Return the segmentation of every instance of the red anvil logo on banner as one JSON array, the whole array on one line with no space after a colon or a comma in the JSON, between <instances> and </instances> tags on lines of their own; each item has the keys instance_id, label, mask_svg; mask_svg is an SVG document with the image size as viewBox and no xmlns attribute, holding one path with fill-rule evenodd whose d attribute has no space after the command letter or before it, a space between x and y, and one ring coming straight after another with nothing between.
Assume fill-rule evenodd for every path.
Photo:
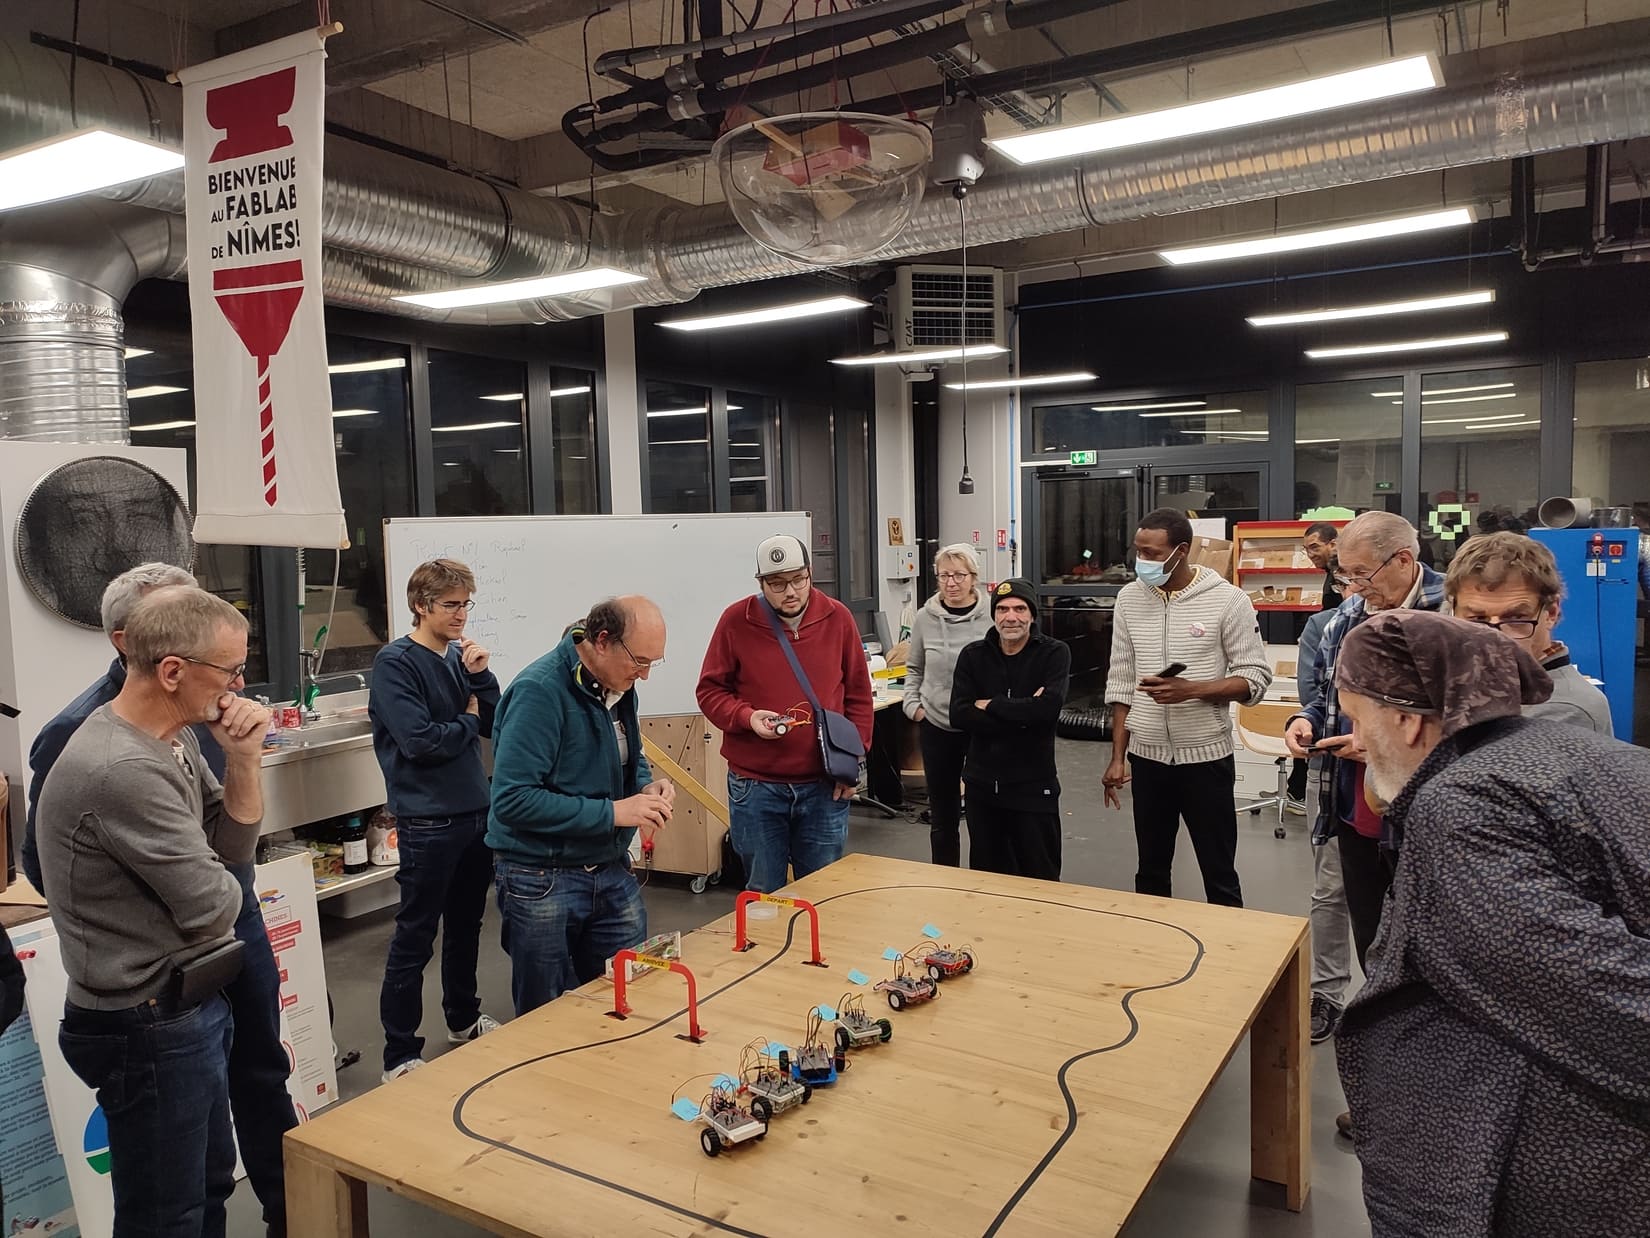
<instances>
[{"instance_id":1,"label":"red anvil logo on banner","mask_svg":"<svg viewBox=\"0 0 1650 1238\"><path fill-rule=\"evenodd\" d=\"M284 344L303 291L303 265L300 259L213 271L215 301L257 366L260 443L264 500L269 507L276 505L278 489L270 363ZM293 145L292 132L279 120L294 105L296 68L289 68L206 91L206 116L208 123L226 134L214 147L209 163L249 157Z\"/></svg>"}]
</instances>

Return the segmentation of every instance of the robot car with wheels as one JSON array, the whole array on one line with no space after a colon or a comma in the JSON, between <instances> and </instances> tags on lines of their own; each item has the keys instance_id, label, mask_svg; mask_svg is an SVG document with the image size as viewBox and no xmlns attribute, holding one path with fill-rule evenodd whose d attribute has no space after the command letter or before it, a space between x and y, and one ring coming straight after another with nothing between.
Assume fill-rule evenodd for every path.
<instances>
[{"instance_id":1,"label":"robot car with wheels","mask_svg":"<svg viewBox=\"0 0 1650 1238\"><path fill-rule=\"evenodd\" d=\"M893 1031L891 1022L886 1018L871 1020L864 1010L863 998L855 994L846 994L840 999L835 1037L836 1045L839 1053L879 1043L884 1043L891 1039Z\"/></svg>"},{"instance_id":2,"label":"robot car with wheels","mask_svg":"<svg viewBox=\"0 0 1650 1238\"><path fill-rule=\"evenodd\" d=\"M752 1114L764 1121L770 1121L773 1116L808 1102L812 1094L812 1085L793 1078L789 1051L780 1047L775 1055L768 1052L767 1042L760 1040L746 1046L741 1055L741 1090L750 1096L749 1108Z\"/></svg>"},{"instance_id":3,"label":"robot car with wheels","mask_svg":"<svg viewBox=\"0 0 1650 1238\"><path fill-rule=\"evenodd\" d=\"M846 1066L845 1054L839 1049L834 1052L824 1041L822 1028L823 1018L817 1006L808 1011L804 1042L793 1050L791 1070L794 1079L815 1088L836 1083L839 1072Z\"/></svg>"},{"instance_id":4,"label":"robot car with wheels","mask_svg":"<svg viewBox=\"0 0 1650 1238\"><path fill-rule=\"evenodd\" d=\"M765 1138L768 1128L768 1122L756 1113L754 1104L749 1107L739 1102L737 1086L714 1086L701 1106L700 1119L704 1126L700 1134L701 1146L706 1155L712 1157L739 1144Z\"/></svg>"},{"instance_id":5,"label":"robot car with wheels","mask_svg":"<svg viewBox=\"0 0 1650 1238\"><path fill-rule=\"evenodd\" d=\"M897 1011L909 1005L925 1002L940 995L938 982L926 976L913 976L907 972L906 960L903 956L895 962L894 976L874 984L874 990L884 992L890 1007Z\"/></svg>"},{"instance_id":6,"label":"robot car with wheels","mask_svg":"<svg viewBox=\"0 0 1650 1238\"><path fill-rule=\"evenodd\" d=\"M973 971L975 964L975 955L967 948L954 949L946 945L923 942L906 952L906 957L918 970L926 972L927 977L937 983Z\"/></svg>"}]
</instances>

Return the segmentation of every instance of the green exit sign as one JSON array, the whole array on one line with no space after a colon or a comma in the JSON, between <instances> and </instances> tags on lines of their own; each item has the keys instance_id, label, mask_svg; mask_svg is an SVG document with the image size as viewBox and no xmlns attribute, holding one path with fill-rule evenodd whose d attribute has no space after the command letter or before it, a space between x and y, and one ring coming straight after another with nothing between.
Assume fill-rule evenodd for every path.
<instances>
[{"instance_id":1,"label":"green exit sign","mask_svg":"<svg viewBox=\"0 0 1650 1238\"><path fill-rule=\"evenodd\" d=\"M1378 492L1389 492L1395 489L1394 483L1390 481L1377 481L1374 488Z\"/></svg>"},{"instance_id":2,"label":"green exit sign","mask_svg":"<svg viewBox=\"0 0 1650 1238\"><path fill-rule=\"evenodd\" d=\"M1070 464L1076 466L1091 466L1097 464L1097 450L1086 450L1070 452Z\"/></svg>"}]
</instances>

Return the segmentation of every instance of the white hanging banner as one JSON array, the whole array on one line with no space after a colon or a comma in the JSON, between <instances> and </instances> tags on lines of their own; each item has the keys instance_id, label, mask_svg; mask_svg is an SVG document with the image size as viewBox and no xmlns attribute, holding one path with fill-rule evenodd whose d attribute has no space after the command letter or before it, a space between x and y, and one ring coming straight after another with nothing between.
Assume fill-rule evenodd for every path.
<instances>
[{"instance_id":1,"label":"white hanging banner","mask_svg":"<svg viewBox=\"0 0 1650 1238\"><path fill-rule=\"evenodd\" d=\"M186 215L195 378L197 502L195 537L198 542L305 547L349 546L337 479L322 292L324 44L321 32L313 30L178 72L184 91Z\"/></svg>"}]
</instances>

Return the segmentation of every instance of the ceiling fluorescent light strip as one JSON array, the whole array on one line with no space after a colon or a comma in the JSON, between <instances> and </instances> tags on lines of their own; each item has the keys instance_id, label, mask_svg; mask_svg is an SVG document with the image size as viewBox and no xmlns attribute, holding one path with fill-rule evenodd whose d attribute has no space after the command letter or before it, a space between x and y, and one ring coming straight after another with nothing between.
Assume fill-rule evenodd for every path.
<instances>
[{"instance_id":1,"label":"ceiling fluorescent light strip","mask_svg":"<svg viewBox=\"0 0 1650 1238\"><path fill-rule=\"evenodd\" d=\"M366 361L334 364L329 364L328 371L332 375L382 371L407 368L407 360L403 356Z\"/></svg>"},{"instance_id":2,"label":"ceiling fluorescent light strip","mask_svg":"<svg viewBox=\"0 0 1650 1238\"><path fill-rule=\"evenodd\" d=\"M135 347L126 347L123 356L125 360L130 360L141 357L151 355L153 350L149 350Z\"/></svg>"},{"instance_id":3,"label":"ceiling fluorescent light strip","mask_svg":"<svg viewBox=\"0 0 1650 1238\"><path fill-rule=\"evenodd\" d=\"M1243 413L1245 410L1238 408L1224 408L1222 409L1201 409L1176 412L1142 412L1138 415L1142 418L1191 418L1223 416Z\"/></svg>"},{"instance_id":4,"label":"ceiling fluorescent light strip","mask_svg":"<svg viewBox=\"0 0 1650 1238\"><path fill-rule=\"evenodd\" d=\"M519 420L503 421L505 420L445 426L431 426L432 432L451 432L474 431L509 428L519 429L521 424Z\"/></svg>"},{"instance_id":5,"label":"ceiling fluorescent light strip","mask_svg":"<svg viewBox=\"0 0 1650 1238\"><path fill-rule=\"evenodd\" d=\"M1506 331L1492 331L1448 337L1431 337L1422 339L1304 350L1308 359L1318 360L1371 355L1425 351L1505 342L1510 337Z\"/></svg>"},{"instance_id":6,"label":"ceiling fluorescent light strip","mask_svg":"<svg viewBox=\"0 0 1650 1238\"><path fill-rule=\"evenodd\" d=\"M132 181L158 176L184 167L183 151L93 127L53 138L0 155L0 211L78 196Z\"/></svg>"},{"instance_id":7,"label":"ceiling fluorescent light strip","mask_svg":"<svg viewBox=\"0 0 1650 1238\"><path fill-rule=\"evenodd\" d=\"M700 331L762 325L839 313L868 308L870 303L860 299L844 296L834 296L820 299L773 306L755 310L659 322L661 327L682 331Z\"/></svg>"},{"instance_id":8,"label":"ceiling fluorescent light strip","mask_svg":"<svg viewBox=\"0 0 1650 1238\"><path fill-rule=\"evenodd\" d=\"M1437 87L1441 80L1437 65L1430 56L1422 55L1393 60L1275 87L1155 111L1036 131L1000 139L988 139L988 144L1019 164L1031 164L1247 127L1413 93Z\"/></svg>"},{"instance_id":9,"label":"ceiling fluorescent light strip","mask_svg":"<svg viewBox=\"0 0 1650 1238\"><path fill-rule=\"evenodd\" d=\"M361 408L354 408L350 409L340 409L332 411L332 417L336 419L343 418L351 418L378 415L378 410Z\"/></svg>"},{"instance_id":10,"label":"ceiling fluorescent light strip","mask_svg":"<svg viewBox=\"0 0 1650 1238\"><path fill-rule=\"evenodd\" d=\"M1128 404L1111 404L1090 406L1092 411L1103 412L1115 412L1166 409L1203 408L1208 402L1204 400L1178 401Z\"/></svg>"},{"instance_id":11,"label":"ceiling fluorescent light strip","mask_svg":"<svg viewBox=\"0 0 1650 1238\"><path fill-rule=\"evenodd\" d=\"M1097 375L1084 371L978 381L963 383L945 383L946 388L953 390L994 390L1024 387L1045 386L1092 381L1096 379Z\"/></svg>"},{"instance_id":12,"label":"ceiling fluorescent light strip","mask_svg":"<svg viewBox=\"0 0 1650 1238\"><path fill-rule=\"evenodd\" d=\"M833 364L844 365L912 364L1001 355L1008 351L1005 347L995 344L920 350L904 352L870 354L831 359Z\"/></svg>"},{"instance_id":13,"label":"ceiling fluorescent light strip","mask_svg":"<svg viewBox=\"0 0 1650 1238\"><path fill-rule=\"evenodd\" d=\"M1481 430L1515 428L1526 426L1537 426L1541 423L1539 418L1516 421L1504 421L1466 425L1463 429L1472 430Z\"/></svg>"},{"instance_id":14,"label":"ceiling fluorescent light strip","mask_svg":"<svg viewBox=\"0 0 1650 1238\"><path fill-rule=\"evenodd\" d=\"M598 267L555 275L463 287L436 292L397 295L394 300L433 309L468 307L561 296L643 281L646 277L607 267Z\"/></svg>"},{"instance_id":15,"label":"ceiling fluorescent light strip","mask_svg":"<svg viewBox=\"0 0 1650 1238\"><path fill-rule=\"evenodd\" d=\"M1525 413L1516 413L1497 414L1479 413L1450 418L1423 418L1422 425L1442 425L1476 423L1491 421L1503 421L1520 419L1524 417Z\"/></svg>"},{"instance_id":16,"label":"ceiling fluorescent light strip","mask_svg":"<svg viewBox=\"0 0 1650 1238\"><path fill-rule=\"evenodd\" d=\"M1487 384L1449 388L1438 388L1427 393L1428 396L1439 396L1505 389L1515 387L1516 383L1509 381ZM1370 393L1372 397L1381 398L1402 397L1403 393L1400 389L1396 391L1382 391Z\"/></svg>"},{"instance_id":17,"label":"ceiling fluorescent light strip","mask_svg":"<svg viewBox=\"0 0 1650 1238\"><path fill-rule=\"evenodd\" d=\"M192 427L196 425L195 420L176 420L167 422L144 424L133 424L128 428L133 432L162 431Z\"/></svg>"},{"instance_id":18,"label":"ceiling fluorescent light strip","mask_svg":"<svg viewBox=\"0 0 1650 1238\"><path fill-rule=\"evenodd\" d=\"M1422 403L1423 407L1431 407L1441 405L1449 405L1517 398L1519 393L1514 391L1473 396L1440 398L1423 398ZM1394 404L1401 405L1402 400L1394 400Z\"/></svg>"},{"instance_id":19,"label":"ceiling fluorescent light strip","mask_svg":"<svg viewBox=\"0 0 1650 1238\"><path fill-rule=\"evenodd\" d=\"M1290 326L1360 319L1461 308L1492 303L1496 297L1492 290L1482 291L1321 310L1282 314L1249 316L1245 321L1256 327Z\"/></svg>"},{"instance_id":20,"label":"ceiling fluorescent light strip","mask_svg":"<svg viewBox=\"0 0 1650 1238\"><path fill-rule=\"evenodd\" d=\"M564 388L552 388L549 393L551 398L559 398L591 393L592 388L587 385Z\"/></svg>"},{"instance_id":21,"label":"ceiling fluorescent light strip","mask_svg":"<svg viewBox=\"0 0 1650 1238\"><path fill-rule=\"evenodd\" d=\"M142 399L179 393L189 390L183 387L163 385L150 385L131 389L127 393L128 400Z\"/></svg>"},{"instance_id":22,"label":"ceiling fluorescent light strip","mask_svg":"<svg viewBox=\"0 0 1650 1238\"><path fill-rule=\"evenodd\" d=\"M1323 229L1281 234L1242 241L1161 251L1158 256L1172 266L1294 252L1470 225L1476 218L1470 206L1449 209Z\"/></svg>"}]
</instances>

